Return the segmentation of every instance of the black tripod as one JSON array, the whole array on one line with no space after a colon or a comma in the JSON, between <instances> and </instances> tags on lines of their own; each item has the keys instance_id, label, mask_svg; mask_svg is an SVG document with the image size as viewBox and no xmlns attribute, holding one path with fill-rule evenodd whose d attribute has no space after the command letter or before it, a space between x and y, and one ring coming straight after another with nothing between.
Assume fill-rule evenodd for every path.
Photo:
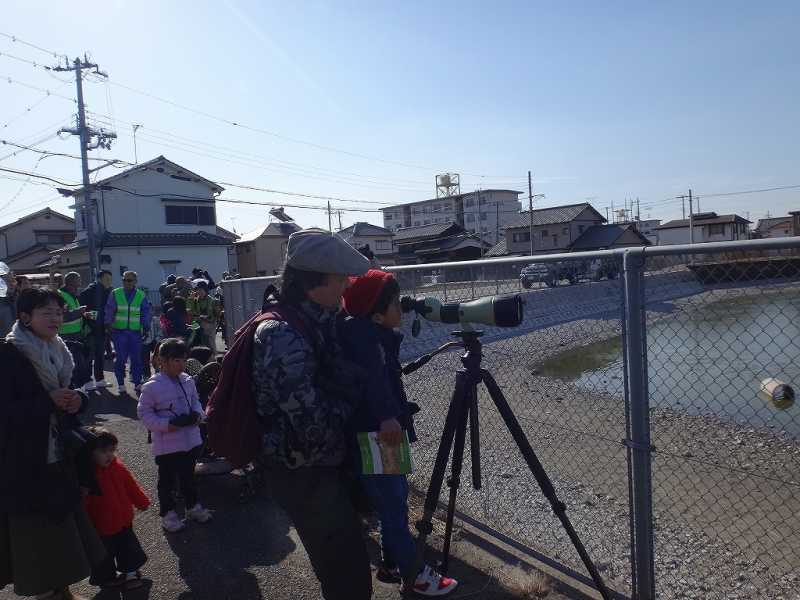
<instances>
[{"instance_id":1,"label":"black tripod","mask_svg":"<svg viewBox=\"0 0 800 600\"><path fill-rule=\"evenodd\" d=\"M416 575L424 563L427 536L432 532L432 518L437 508L449 457L452 449L452 461L451 474L448 484L450 488L441 566L440 570L444 575L448 571L450 549L457 494L460 482L467 428L469 422L473 488L481 488L479 423L478 418L477 385L483 382L529 468L578 553L604 599L610 600L611 595L566 514L566 507L558 498L552 483L537 457L510 406L492 375L486 370L481 368L482 346L480 341L481 331L457 331L452 334L458 336L462 342L451 342L406 366L403 371L407 374L427 363L433 356L453 346L463 346L466 351L460 359L464 367L457 371L455 387L449 407L426 497L423 516L415 525L419 533L414 571L403 576Z\"/></svg>"}]
</instances>

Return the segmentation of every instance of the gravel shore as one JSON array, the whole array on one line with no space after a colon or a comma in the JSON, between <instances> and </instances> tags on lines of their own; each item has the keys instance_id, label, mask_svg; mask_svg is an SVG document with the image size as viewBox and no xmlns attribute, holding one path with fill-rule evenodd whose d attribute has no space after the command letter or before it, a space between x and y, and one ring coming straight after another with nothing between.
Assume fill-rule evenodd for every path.
<instances>
[{"instance_id":1,"label":"gravel shore","mask_svg":"<svg viewBox=\"0 0 800 600\"><path fill-rule=\"evenodd\" d=\"M697 598L790 600L800 598L800 536L800 444L776 427L739 425L709 413L691 414L672 407L651 407L651 437L656 450L653 456L653 506L655 521L655 562L658 598ZM607 370L582 384L535 374L536 365L561 353L620 335L620 320L608 318L575 321L485 345L483 366L493 373L515 410L533 446L568 509L567 514L604 577L620 592L630 593L630 542L626 450L620 442L626 435L622 368ZM483 490L475 491L469 487L469 456L465 461L459 507L463 511L519 541L584 573L574 549L554 516L485 393L481 392L481 419ZM416 446L417 485L425 490L431 465L441 429L459 358L453 354L440 357L410 378L410 395L424 407L417 420L422 439ZM719 289L649 307L648 322L690 320L695 310L711 303L765 293L779 293L791 285L766 290L758 287ZM423 341L430 350L433 335Z\"/></svg>"}]
</instances>

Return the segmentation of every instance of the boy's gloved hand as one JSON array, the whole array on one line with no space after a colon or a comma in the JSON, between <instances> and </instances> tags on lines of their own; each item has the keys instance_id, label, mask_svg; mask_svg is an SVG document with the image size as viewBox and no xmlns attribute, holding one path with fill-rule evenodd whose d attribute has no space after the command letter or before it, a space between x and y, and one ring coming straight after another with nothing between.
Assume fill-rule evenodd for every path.
<instances>
[{"instance_id":1,"label":"boy's gloved hand","mask_svg":"<svg viewBox=\"0 0 800 600\"><path fill-rule=\"evenodd\" d=\"M403 431L402 427L397 419L393 418L382 421L380 427L379 435L378 435L380 442L390 446L398 446L402 441L403 435Z\"/></svg>"}]
</instances>

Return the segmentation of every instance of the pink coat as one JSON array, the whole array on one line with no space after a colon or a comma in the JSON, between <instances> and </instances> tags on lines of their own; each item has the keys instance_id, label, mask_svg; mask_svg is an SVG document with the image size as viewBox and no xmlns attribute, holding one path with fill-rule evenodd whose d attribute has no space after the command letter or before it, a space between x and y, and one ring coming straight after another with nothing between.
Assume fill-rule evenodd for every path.
<instances>
[{"instance_id":1,"label":"pink coat","mask_svg":"<svg viewBox=\"0 0 800 600\"><path fill-rule=\"evenodd\" d=\"M202 444L199 426L180 427L177 431L168 432L169 422L174 416L195 411L202 415L203 411L193 379L185 373L180 373L179 382L159 372L143 385L137 409L138 417L152 433L152 451L154 456L188 451Z\"/></svg>"}]
</instances>

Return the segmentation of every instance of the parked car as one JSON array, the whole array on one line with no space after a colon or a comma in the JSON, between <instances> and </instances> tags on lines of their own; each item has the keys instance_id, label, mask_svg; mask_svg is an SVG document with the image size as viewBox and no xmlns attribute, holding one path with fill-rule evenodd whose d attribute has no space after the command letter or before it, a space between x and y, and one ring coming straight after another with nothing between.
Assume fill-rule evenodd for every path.
<instances>
[{"instance_id":1,"label":"parked car","mask_svg":"<svg viewBox=\"0 0 800 600\"><path fill-rule=\"evenodd\" d=\"M530 289L534 283L544 283L550 287L555 285L554 275L548 265L537 263L533 263L522 268L519 278L522 286L526 289Z\"/></svg>"},{"instance_id":2,"label":"parked car","mask_svg":"<svg viewBox=\"0 0 800 600\"><path fill-rule=\"evenodd\" d=\"M520 283L526 289L530 289L534 283L544 283L549 287L554 287L566 280L570 285L585 281L598 281L605 278L614 280L618 275L618 267L615 261L608 259L561 261L553 263L535 263L525 266L520 273Z\"/></svg>"}]
</instances>

